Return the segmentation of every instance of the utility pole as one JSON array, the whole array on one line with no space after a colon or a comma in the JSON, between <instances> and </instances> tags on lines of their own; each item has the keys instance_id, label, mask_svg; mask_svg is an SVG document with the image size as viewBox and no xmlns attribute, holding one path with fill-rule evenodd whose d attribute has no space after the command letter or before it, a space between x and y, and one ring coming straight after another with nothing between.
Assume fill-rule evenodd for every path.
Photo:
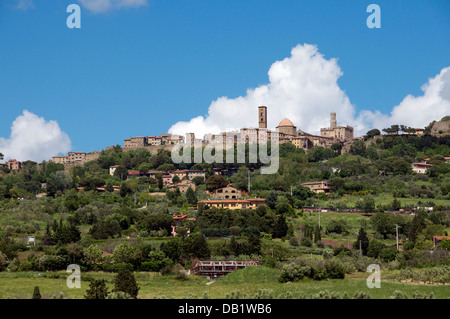
<instances>
[{"instance_id":1,"label":"utility pole","mask_svg":"<svg viewBox=\"0 0 450 319\"><path fill-rule=\"evenodd\" d=\"M248 192L250 192L250 185L251 187L250 182L250 170L248 170Z\"/></svg>"},{"instance_id":2,"label":"utility pole","mask_svg":"<svg viewBox=\"0 0 450 319\"><path fill-rule=\"evenodd\" d=\"M293 186L290 186L291 193L290 191L291 197L293 195L292 192L292 190Z\"/></svg>"}]
</instances>

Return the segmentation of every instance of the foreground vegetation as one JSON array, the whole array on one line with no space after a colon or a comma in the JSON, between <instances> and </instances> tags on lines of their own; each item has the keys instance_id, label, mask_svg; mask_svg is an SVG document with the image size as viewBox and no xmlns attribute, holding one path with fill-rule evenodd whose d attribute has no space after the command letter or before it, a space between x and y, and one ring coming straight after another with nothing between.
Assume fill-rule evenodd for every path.
<instances>
[{"instance_id":1,"label":"foreground vegetation","mask_svg":"<svg viewBox=\"0 0 450 319\"><path fill-rule=\"evenodd\" d=\"M384 273L381 288L367 288L366 281L368 273L361 273L350 276L345 280L333 279L319 282L306 279L299 282L284 284L278 281L280 270L259 266L261 267L252 267L234 272L209 284L209 280L196 276L188 276L182 280L173 275L164 276L158 273L143 273L139 272L135 274L136 280L140 288L138 298L146 299L165 298L184 299L193 298L197 299L208 298L217 298L221 299L232 298L309 298L344 297L349 298L369 296L373 299L388 299L396 295L396 290L410 298L414 296L425 298L432 294L437 299L447 299L450 293L450 285L427 285L415 283L403 283L393 279L384 279L395 274L391 272ZM95 279L105 279L109 289L113 288L114 275L110 273L94 272L83 273L81 289L69 289L66 285L67 272L57 272L50 274L41 274L34 272L27 272L23 273L0 273L0 298L31 298L34 286L39 286L42 298L64 298L83 299L91 281Z\"/></svg>"},{"instance_id":2,"label":"foreground vegetation","mask_svg":"<svg viewBox=\"0 0 450 319\"><path fill-rule=\"evenodd\" d=\"M19 172L0 171L0 298L27 298L36 285L44 297L84 298L88 284L104 279L110 291L117 272L123 271L134 272L139 287L138 298L225 298L266 296L272 298L328 298L364 298L369 294L373 298L425 297L448 298L448 268L450 264L450 241L445 239L436 244L433 236L448 236L450 229L450 167L445 158L450 156L450 137L380 136L375 135L354 144L348 154L341 154L338 144L329 149L317 147L307 152L286 144L280 146L280 170L271 176L258 174L261 163L236 164L237 172L230 177L214 175L213 168L232 168L232 164L173 164L167 150L152 155L145 149L123 152L119 146L103 152L97 160L73 168L67 173L60 164L25 162ZM207 285L207 279L183 275L195 259L260 260L263 266L236 272ZM211 196L206 192L225 186L231 182L247 196L266 198L266 204L254 209L230 210L197 206L197 201ZM168 190L162 183L162 171L185 168L204 169L207 179L195 178L196 190L189 188L186 193ZM368 264L379 264L383 271L383 289L367 289L365 281ZM65 268L70 264L80 265L84 280L83 289L67 289ZM300 184L315 180L327 180L333 189L329 195L315 194ZM426 174L412 174L410 163L429 158L433 165ZM126 179L129 169L145 172L151 169L160 170L154 179L145 177ZM185 214L189 219L175 223L173 215ZM107 174L110 165L119 165L114 176ZM36 199L35 194L43 191L46 195ZM172 226L176 227L177 236L172 236ZM34 243L27 242L30 235L36 239ZM250 173L251 191L247 188ZM105 192L97 189L106 185Z\"/></svg>"}]
</instances>

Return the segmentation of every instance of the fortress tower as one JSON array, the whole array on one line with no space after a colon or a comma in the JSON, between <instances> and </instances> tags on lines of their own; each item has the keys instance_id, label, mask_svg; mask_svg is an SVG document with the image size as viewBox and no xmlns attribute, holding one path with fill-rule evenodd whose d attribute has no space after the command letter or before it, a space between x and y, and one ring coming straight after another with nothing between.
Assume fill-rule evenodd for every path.
<instances>
[{"instance_id":1,"label":"fortress tower","mask_svg":"<svg viewBox=\"0 0 450 319\"><path fill-rule=\"evenodd\" d=\"M336 128L337 124L336 119L336 114L337 113L333 112L329 115L331 115L330 128L331 129L332 129Z\"/></svg>"}]
</instances>

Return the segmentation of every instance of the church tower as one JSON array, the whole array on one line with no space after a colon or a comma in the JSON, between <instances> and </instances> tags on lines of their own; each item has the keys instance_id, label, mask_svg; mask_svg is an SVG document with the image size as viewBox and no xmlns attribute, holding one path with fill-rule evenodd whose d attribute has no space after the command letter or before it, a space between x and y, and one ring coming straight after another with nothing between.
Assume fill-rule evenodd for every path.
<instances>
[{"instance_id":1,"label":"church tower","mask_svg":"<svg viewBox=\"0 0 450 319\"><path fill-rule=\"evenodd\" d=\"M267 107L265 106L259 106L258 109L258 116L259 128L266 129L267 129Z\"/></svg>"}]
</instances>

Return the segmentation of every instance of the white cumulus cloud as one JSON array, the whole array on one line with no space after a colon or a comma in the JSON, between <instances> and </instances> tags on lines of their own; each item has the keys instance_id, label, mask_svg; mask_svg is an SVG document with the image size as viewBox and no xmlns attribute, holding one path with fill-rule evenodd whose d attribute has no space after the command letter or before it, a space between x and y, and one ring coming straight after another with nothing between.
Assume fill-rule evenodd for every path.
<instances>
[{"instance_id":1,"label":"white cumulus cloud","mask_svg":"<svg viewBox=\"0 0 450 319\"><path fill-rule=\"evenodd\" d=\"M148 4L148 0L78 0L83 7L94 13L103 13L111 10L123 8L137 8Z\"/></svg>"},{"instance_id":2,"label":"white cumulus cloud","mask_svg":"<svg viewBox=\"0 0 450 319\"><path fill-rule=\"evenodd\" d=\"M16 159L20 161L31 160L38 162L51 159L51 157L60 153L65 153L71 150L71 142L67 134L62 131L56 121L47 121L43 118L36 115L26 110L24 110L22 115L18 116L11 125L11 134L9 138L0 138L0 153L4 153L5 160L12 159Z\"/></svg>"},{"instance_id":3,"label":"white cumulus cloud","mask_svg":"<svg viewBox=\"0 0 450 319\"><path fill-rule=\"evenodd\" d=\"M439 74L429 80L421 88L424 94L417 97L411 95L407 95L400 104L394 107L389 116L381 114L378 112L364 111L360 113L359 118L362 122L367 122L380 129L396 124L403 124L411 127L422 128L426 126L434 120L438 121L443 117L450 114L450 67L446 67L441 70Z\"/></svg>"},{"instance_id":4,"label":"white cumulus cloud","mask_svg":"<svg viewBox=\"0 0 450 319\"><path fill-rule=\"evenodd\" d=\"M338 123L354 124L354 108L344 91L338 86L337 81L343 74L335 59L326 60L315 45L304 44L295 46L291 52L291 56L280 61L273 63L268 73L269 83L246 91L246 95L235 98L221 97L212 102L205 117L199 116L187 122L178 122L170 128L169 132L176 134L184 134L188 132L194 132L199 137L208 132L215 133L226 130L257 126L257 106L264 105L268 107L268 128L274 129L283 118L288 117L299 129L313 133L318 133L321 127L329 127L330 112L338 112Z\"/></svg>"},{"instance_id":5,"label":"white cumulus cloud","mask_svg":"<svg viewBox=\"0 0 450 319\"><path fill-rule=\"evenodd\" d=\"M192 132L198 137L202 137L207 133L217 133L245 127L257 127L257 106L264 105L268 107L268 129L274 129L282 119L286 117L292 121L297 128L310 133L319 134L322 127L329 127L330 112L336 112L338 125L349 125L354 127L356 136L360 136L366 133L369 129L376 128L382 129L393 124L402 124L415 127L424 127L434 120L450 114L449 102L450 98L450 67L442 70L440 74L423 86L424 95L420 97L407 96L399 105L394 107L391 114L385 114L377 110L362 110L357 114L355 106L351 104L349 97L338 85L337 81L343 74L335 58L327 59L319 52L317 46L308 44L300 44L291 49L291 56L272 64L268 72L269 83L247 90L246 95L234 98L220 97L211 103L206 116L199 116L187 121L181 121L175 124L169 129L170 133L183 135Z\"/></svg>"}]
</instances>

